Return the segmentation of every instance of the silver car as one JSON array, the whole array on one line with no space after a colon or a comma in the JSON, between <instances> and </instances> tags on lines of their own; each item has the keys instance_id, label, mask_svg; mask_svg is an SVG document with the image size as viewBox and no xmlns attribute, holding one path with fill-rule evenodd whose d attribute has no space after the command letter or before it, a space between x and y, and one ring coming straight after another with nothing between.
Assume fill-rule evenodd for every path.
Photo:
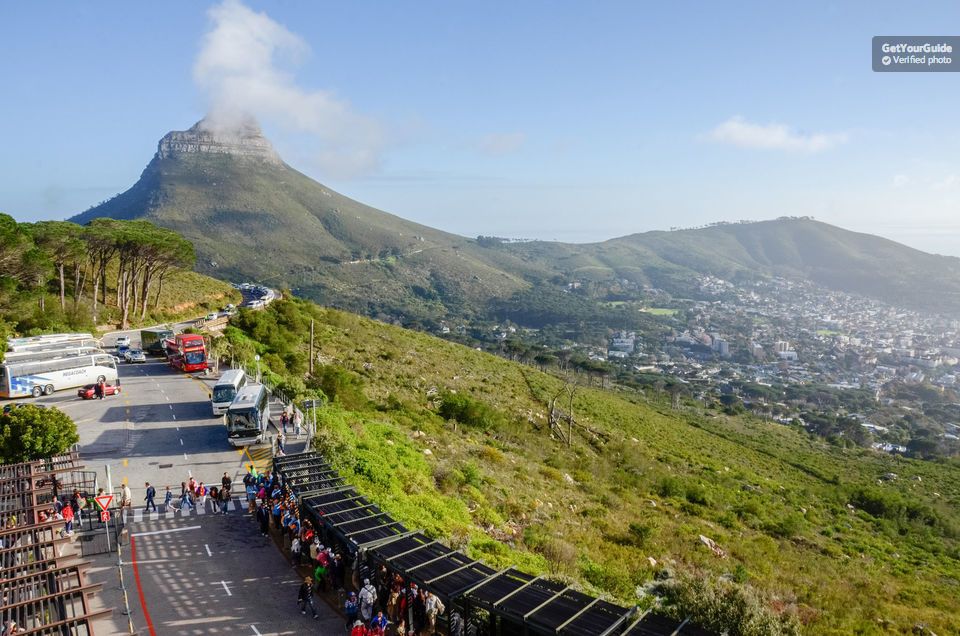
<instances>
[{"instance_id":1,"label":"silver car","mask_svg":"<svg viewBox=\"0 0 960 636\"><path fill-rule=\"evenodd\" d=\"M125 354L125 358L128 363L146 363L146 358L145 353L140 349L130 349Z\"/></svg>"}]
</instances>

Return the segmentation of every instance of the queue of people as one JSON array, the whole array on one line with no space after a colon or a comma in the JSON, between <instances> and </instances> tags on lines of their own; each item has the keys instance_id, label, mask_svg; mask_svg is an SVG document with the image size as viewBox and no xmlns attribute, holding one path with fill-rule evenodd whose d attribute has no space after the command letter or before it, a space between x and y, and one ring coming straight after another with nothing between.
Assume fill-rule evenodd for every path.
<instances>
[{"instance_id":1,"label":"queue of people","mask_svg":"<svg viewBox=\"0 0 960 636\"><path fill-rule=\"evenodd\" d=\"M258 476L249 473L244 479L248 486L254 513L262 535L269 536L271 532L278 533L289 550L291 565L310 572L298 587L297 606L304 616L309 611L314 618L318 616L314 601L314 594L335 594L342 599L342 610L345 620L345 632L351 636L430 636L437 633L438 619L446 610L441 599L427 590L419 588L415 582L405 580L401 573L390 571L385 565L381 565L374 580L350 581L359 590L346 592L350 572L345 555L338 547L323 545L321 537L309 519L302 519L297 500L285 485L281 484L278 476L268 473ZM450 615L450 636L462 636L462 621L458 615Z\"/></svg>"},{"instance_id":2,"label":"queue of people","mask_svg":"<svg viewBox=\"0 0 960 636\"><path fill-rule=\"evenodd\" d=\"M207 500L211 501L212 513L217 514L227 514L227 504L231 498L232 480L225 471L220 481L220 486L209 486L191 475L187 481L181 482L179 496L175 496L170 486L166 486L163 502L163 508L164 512L173 511L187 512L197 507L205 507ZM146 485L145 507L146 511L157 510L155 502L156 490L148 481Z\"/></svg>"}]
</instances>

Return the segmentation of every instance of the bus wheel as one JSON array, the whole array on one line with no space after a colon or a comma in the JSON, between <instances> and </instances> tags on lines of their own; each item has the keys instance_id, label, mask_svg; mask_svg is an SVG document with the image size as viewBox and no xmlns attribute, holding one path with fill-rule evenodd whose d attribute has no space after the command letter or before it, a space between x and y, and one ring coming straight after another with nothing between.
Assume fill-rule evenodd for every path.
<instances>
[{"instance_id":1,"label":"bus wheel","mask_svg":"<svg viewBox=\"0 0 960 636\"><path fill-rule=\"evenodd\" d=\"M97 377L97 383L105 383L106 381L106 380L105 376L101 375Z\"/></svg>"},{"instance_id":2,"label":"bus wheel","mask_svg":"<svg viewBox=\"0 0 960 636\"><path fill-rule=\"evenodd\" d=\"M33 397L39 397L42 395L43 391L41 386L33 386L32 389L31 394L32 392Z\"/></svg>"},{"instance_id":3,"label":"bus wheel","mask_svg":"<svg viewBox=\"0 0 960 636\"><path fill-rule=\"evenodd\" d=\"M51 395L54 391L54 386L51 384L49 384L44 387L44 395Z\"/></svg>"}]
</instances>

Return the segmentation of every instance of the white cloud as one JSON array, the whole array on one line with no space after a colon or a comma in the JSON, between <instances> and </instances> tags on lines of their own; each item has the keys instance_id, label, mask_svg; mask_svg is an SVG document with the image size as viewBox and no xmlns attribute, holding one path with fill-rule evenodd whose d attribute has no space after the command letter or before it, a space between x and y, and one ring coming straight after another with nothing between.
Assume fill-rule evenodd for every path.
<instances>
[{"instance_id":1,"label":"white cloud","mask_svg":"<svg viewBox=\"0 0 960 636\"><path fill-rule=\"evenodd\" d=\"M526 137L525 133L519 132L513 132L509 133L492 133L481 138L478 144L478 149L484 154L495 156L500 156L512 153L520 149L526 143Z\"/></svg>"},{"instance_id":2,"label":"white cloud","mask_svg":"<svg viewBox=\"0 0 960 636\"><path fill-rule=\"evenodd\" d=\"M913 179L907 175L903 174L898 174L893 176L893 186L896 188L901 188L906 187L913 184Z\"/></svg>"},{"instance_id":3,"label":"white cloud","mask_svg":"<svg viewBox=\"0 0 960 636\"><path fill-rule=\"evenodd\" d=\"M710 141L748 148L814 153L829 149L848 140L847 133L813 133L795 130L786 125L777 123L763 124L752 123L739 116L735 116L721 123L708 133L707 137Z\"/></svg>"},{"instance_id":4,"label":"white cloud","mask_svg":"<svg viewBox=\"0 0 960 636\"><path fill-rule=\"evenodd\" d=\"M939 191L952 190L960 187L960 175L954 174L946 174L943 178L936 180L932 183L932 188Z\"/></svg>"},{"instance_id":5,"label":"white cloud","mask_svg":"<svg viewBox=\"0 0 960 636\"><path fill-rule=\"evenodd\" d=\"M209 99L208 123L213 127L231 128L250 116L273 123L287 130L314 136L320 148L317 158L321 167L332 176L345 178L371 172L379 166L387 138L382 125L374 119L355 112L349 103L328 91L305 89L297 85L295 78L279 62L296 64L310 53L309 46L298 36L263 13L257 13L238 0L226 0L207 11L213 25L203 38L201 51L194 63L193 78Z\"/></svg>"}]
</instances>

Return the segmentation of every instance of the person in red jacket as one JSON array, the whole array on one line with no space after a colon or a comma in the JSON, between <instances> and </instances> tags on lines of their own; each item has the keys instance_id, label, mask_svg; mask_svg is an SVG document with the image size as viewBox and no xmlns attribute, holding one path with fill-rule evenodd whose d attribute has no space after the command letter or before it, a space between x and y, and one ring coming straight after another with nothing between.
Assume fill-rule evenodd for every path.
<instances>
[{"instance_id":1,"label":"person in red jacket","mask_svg":"<svg viewBox=\"0 0 960 636\"><path fill-rule=\"evenodd\" d=\"M73 531L74 514L73 510L71 506L68 505L63 508L62 513L61 513L65 522L64 533L68 536L72 535Z\"/></svg>"},{"instance_id":2,"label":"person in red jacket","mask_svg":"<svg viewBox=\"0 0 960 636\"><path fill-rule=\"evenodd\" d=\"M354 625L350 632L350 636L369 636L366 628L360 620L356 620Z\"/></svg>"}]
</instances>

